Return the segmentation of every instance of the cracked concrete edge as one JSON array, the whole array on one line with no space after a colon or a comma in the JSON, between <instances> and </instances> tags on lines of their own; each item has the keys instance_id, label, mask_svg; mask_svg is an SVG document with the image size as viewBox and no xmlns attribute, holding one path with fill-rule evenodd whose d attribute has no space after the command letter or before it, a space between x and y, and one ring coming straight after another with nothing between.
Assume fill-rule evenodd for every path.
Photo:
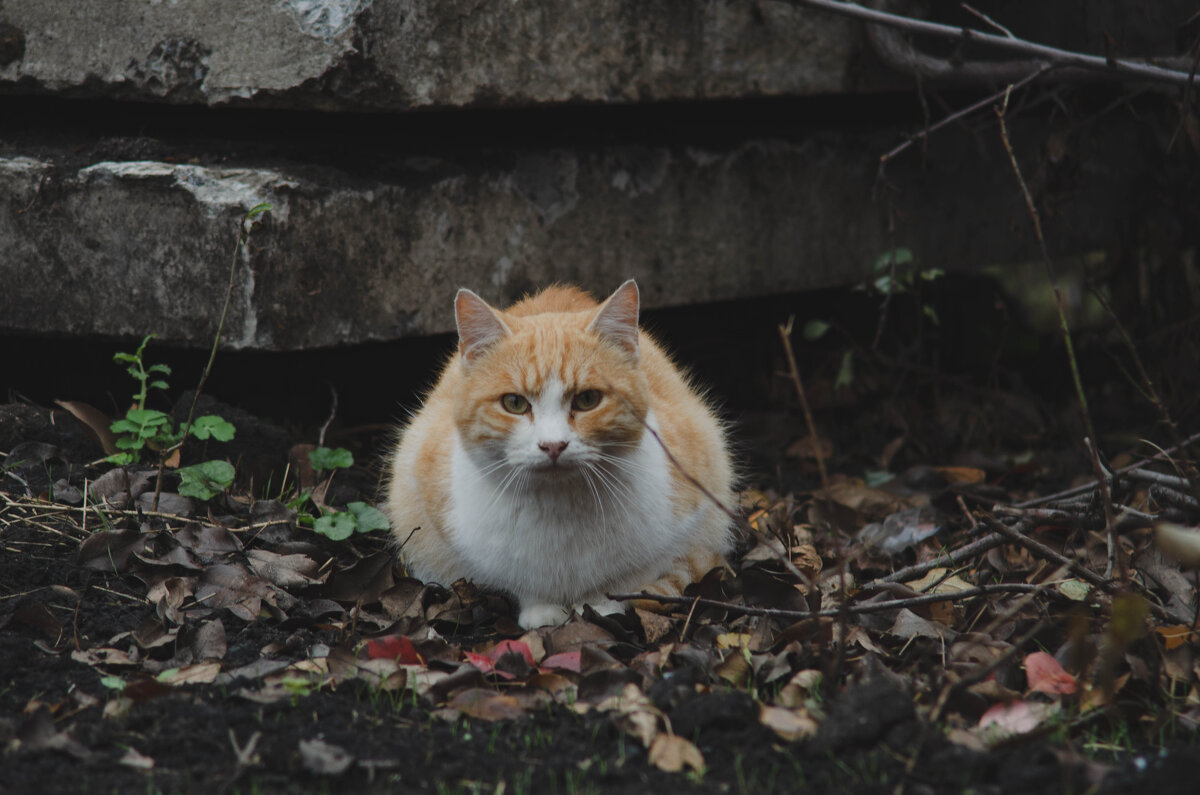
<instances>
[{"instance_id":1,"label":"cracked concrete edge","mask_svg":"<svg viewBox=\"0 0 1200 795\"><path fill-rule=\"evenodd\" d=\"M601 295L629 277L637 278L647 307L693 304L856 283L890 244L912 248L922 265L961 269L1030 257L1023 207L1008 180L999 148L982 158L977 141L947 139L925 163L894 164L888 186L904 196L899 230L889 238L886 207L878 203L877 154L893 136L817 136L798 142L757 140L727 150L626 146L497 153L491 162L413 159L407 173L372 180L325 168L199 166L152 161L100 162L76 169L68 156L0 158L0 293L0 329L17 332L137 337L153 331L166 341L201 347L210 341L227 283L238 226L249 207L266 200L273 208L254 231L237 266L236 292L224 344L238 349L288 350L352 344L453 330L451 303L455 290L464 285L501 304L554 281L576 282ZM1062 206L1051 231L1054 250L1083 252L1104 243L1143 164L1122 133L1070 193L1088 200ZM1034 129L1023 140L1041 140Z\"/></svg>"},{"instance_id":2,"label":"cracked concrete edge","mask_svg":"<svg viewBox=\"0 0 1200 795\"><path fill-rule=\"evenodd\" d=\"M854 22L779 3L645 3L640 0L537 0L518 4L452 0L284 0L249 4L232 0L185 2L130 0L8 0L0 8L0 92L45 93L76 97L131 99L207 105L233 104L299 108L388 110L590 102L629 102L834 93L884 88L891 78L863 66L861 37Z\"/></svg>"}]
</instances>

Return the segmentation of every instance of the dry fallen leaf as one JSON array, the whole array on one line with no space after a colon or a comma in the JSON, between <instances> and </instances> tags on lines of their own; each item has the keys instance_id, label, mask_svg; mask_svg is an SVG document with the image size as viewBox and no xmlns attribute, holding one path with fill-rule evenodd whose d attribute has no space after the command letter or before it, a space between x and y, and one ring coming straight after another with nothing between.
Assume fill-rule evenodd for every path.
<instances>
[{"instance_id":1,"label":"dry fallen leaf","mask_svg":"<svg viewBox=\"0 0 1200 795\"><path fill-rule=\"evenodd\" d=\"M523 715L525 711L517 699L494 691L480 688L472 688L456 694L447 705L451 709L456 710L466 715L487 721L494 721L515 718Z\"/></svg>"},{"instance_id":2,"label":"dry fallen leaf","mask_svg":"<svg viewBox=\"0 0 1200 795\"><path fill-rule=\"evenodd\" d=\"M1031 732L1061 709L1057 704L1023 701L996 704L985 712L981 717L976 731L982 733L982 738L991 745L1014 736Z\"/></svg>"},{"instance_id":3,"label":"dry fallen leaf","mask_svg":"<svg viewBox=\"0 0 1200 795\"><path fill-rule=\"evenodd\" d=\"M696 772L703 771L705 764L704 756L690 741L676 735L666 734L659 734L651 743L649 749L649 762L665 772L680 772L686 768Z\"/></svg>"},{"instance_id":4,"label":"dry fallen leaf","mask_svg":"<svg viewBox=\"0 0 1200 795\"><path fill-rule=\"evenodd\" d=\"M1067 694L1074 693L1077 688L1075 677L1065 671L1053 656L1045 652L1034 652L1025 657L1024 662L1029 690L1051 694Z\"/></svg>"},{"instance_id":5,"label":"dry fallen leaf","mask_svg":"<svg viewBox=\"0 0 1200 795\"><path fill-rule=\"evenodd\" d=\"M112 421L105 413L85 402L54 400L56 404L70 413L86 425L101 446L106 456L120 452L116 444L116 437L110 428Z\"/></svg>"},{"instance_id":6,"label":"dry fallen leaf","mask_svg":"<svg viewBox=\"0 0 1200 795\"><path fill-rule=\"evenodd\" d=\"M818 724L804 709L789 709L781 707L761 705L759 720L783 739L790 742L814 736L817 730Z\"/></svg>"}]
</instances>

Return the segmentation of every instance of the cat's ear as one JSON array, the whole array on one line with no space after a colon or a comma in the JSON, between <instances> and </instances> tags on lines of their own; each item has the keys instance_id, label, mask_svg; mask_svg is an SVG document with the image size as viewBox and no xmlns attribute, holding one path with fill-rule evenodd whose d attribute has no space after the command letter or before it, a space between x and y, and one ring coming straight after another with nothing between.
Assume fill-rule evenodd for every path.
<instances>
[{"instance_id":1,"label":"cat's ear","mask_svg":"<svg viewBox=\"0 0 1200 795\"><path fill-rule=\"evenodd\" d=\"M459 335L459 349L465 360L469 362L487 348L509 335L511 331L492 307L476 294L465 288L458 291L455 301L456 322Z\"/></svg>"},{"instance_id":2,"label":"cat's ear","mask_svg":"<svg viewBox=\"0 0 1200 795\"><path fill-rule=\"evenodd\" d=\"M588 327L600 336L613 342L623 349L636 354L638 349L638 322L640 298L636 282L631 279L622 284L603 304Z\"/></svg>"}]
</instances>

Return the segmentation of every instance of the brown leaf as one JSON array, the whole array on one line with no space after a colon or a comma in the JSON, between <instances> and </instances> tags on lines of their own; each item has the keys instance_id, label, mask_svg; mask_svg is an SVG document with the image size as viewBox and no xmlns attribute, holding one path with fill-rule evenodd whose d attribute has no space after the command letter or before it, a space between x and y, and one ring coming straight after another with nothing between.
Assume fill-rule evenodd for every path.
<instances>
[{"instance_id":1,"label":"brown leaf","mask_svg":"<svg viewBox=\"0 0 1200 795\"><path fill-rule=\"evenodd\" d=\"M140 550L151 535L137 530L123 530L119 531L102 531L89 536L81 545L77 558L78 564L87 568L100 571L108 571L119 574L128 571L131 558L136 550Z\"/></svg>"},{"instance_id":2,"label":"brown leaf","mask_svg":"<svg viewBox=\"0 0 1200 795\"><path fill-rule=\"evenodd\" d=\"M208 684L214 682L221 669L221 662L204 662L184 666L172 672L159 676L158 681L164 684L175 686L190 684Z\"/></svg>"},{"instance_id":3,"label":"brown leaf","mask_svg":"<svg viewBox=\"0 0 1200 795\"><path fill-rule=\"evenodd\" d=\"M524 711L518 700L510 696L502 695L494 691L480 688L472 688L459 693L448 703L449 707L469 716L488 721L511 719L523 715Z\"/></svg>"},{"instance_id":4,"label":"brown leaf","mask_svg":"<svg viewBox=\"0 0 1200 795\"><path fill-rule=\"evenodd\" d=\"M236 615L247 621L254 621L261 610L261 601L271 593L269 584L240 566L228 564L217 564L209 567L202 574L196 588L196 601L210 608L226 607Z\"/></svg>"},{"instance_id":5,"label":"brown leaf","mask_svg":"<svg viewBox=\"0 0 1200 795\"><path fill-rule=\"evenodd\" d=\"M924 619L906 608L902 608L898 614L892 627L888 631L892 634L905 640L920 636L945 641L951 641L959 634L950 627Z\"/></svg>"},{"instance_id":6,"label":"brown leaf","mask_svg":"<svg viewBox=\"0 0 1200 795\"><path fill-rule=\"evenodd\" d=\"M696 772L703 771L705 764L704 757L694 744L681 736L666 734L659 734L652 742L649 749L649 761L663 771L676 773L680 772L686 768Z\"/></svg>"},{"instance_id":7,"label":"brown leaf","mask_svg":"<svg viewBox=\"0 0 1200 795\"><path fill-rule=\"evenodd\" d=\"M303 554L284 555L257 548L249 550L247 557L250 566L256 574L282 588L301 588L322 583L328 578L328 573L321 575L319 564L310 557Z\"/></svg>"},{"instance_id":8,"label":"brown leaf","mask_svg":"<svg viewBox=\"0 0 1200 795\"><path fill-rule=\"evenodd\" d=\"M174 534L179 543L205 562L209 562L221 556L241 552L243 548L241 541L232 533L221 527L206 525L189 524Z\"/></svg>"},{"instance_id":9,"label":"brown leaf","mask_svg":"<svg viewBox=\"0 0 1200 795\"><path fill-rule=\"evenodd\" d=\"M328 580L325 587L325 596L339 602L357 603L360 599L364 605L379 602L381 595L393 586L392 568L393 558L389 552L375 552L357 561L349 567L336 572Z\"/></svg>"},{"instance_id":10,"label":"brown leaf","mask_svg":"<svg viewBox=\"0 0 1200 795\"><path fill-rule=\"evenodd\" d=\"M70 401L54 400L56 404L70 413L86 425L89 430L99 443L106 455L112 455L120 451L116 445L116 437L110 428L112 421L106 414L87 403L80 401Z\"/></svg>"},{"instance_id":11,"label":"brown leaf","mask_svg":"<svg viewBox=\"0 0 1200 795\"><path fill-rule=\"evenodd\" d=\"M635 608L634 613L641 623L647 644L653 645L657 643L670 632L673 626L671 619L653 612Z\"/></svg>"},{"instance_id":12,"label":"brown leaf","mask_svg":"<svg viewBox=\"0 0 1200 795\"><path fill-rule=\"evenodd\" d=\"M975 467L957 466L934 467L934 469L943 476L948 483L953 484L972 484L984 482L986 479L986 474L984 470Z\"/></svg>"},{"instance_id":13,"label":"brown leaf","mask_svg":"<svg viewBox=\"0 0 1200 795\"><path fill-rule=\"evenodd\" d=\"M615 640L611 634L596 625L577 619L572 619L565 624L551 630L545 637L544 643L546 652L552 654L579 650L589 643L601 646L611 645Z\"/></svg>"},{"instance_id":14,"label":"brown leaf","mask_svg":"<svg viewBox=\"0 0 1200 795\"><path fill-rule=\"evenodd\" d=\"M783 739L790 742L811 737L815 735L817 728L817 722L804 710L762 705L760 709L759 721Z\"/></svg>"}]
</instances>

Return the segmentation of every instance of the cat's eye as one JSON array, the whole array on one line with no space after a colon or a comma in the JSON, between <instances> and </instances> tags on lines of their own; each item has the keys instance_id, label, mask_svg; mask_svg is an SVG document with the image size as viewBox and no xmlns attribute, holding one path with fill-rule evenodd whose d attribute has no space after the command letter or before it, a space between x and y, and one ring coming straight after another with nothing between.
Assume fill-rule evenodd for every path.
<instances>
[{"instance_id":1,"label":"cat's eye","mask_svg":"<svg viewBox=\"0 0 1200 795\"><path fill-rule=\"evenodd\" d=\"M587 411L595 408L601 401L602 394L599 390L589 389L580 392L573 397L572 404L572 409L579 411Z\"/></svg>"},{"instance_id":2,"label":"cat's eye","mask_svg":"<svg viewBox=\"0 0 1200 795\"><path fill-rule=\"evenodd\" d=\"M501 403L504 409L513 414L526 414L530 409L530 404L528 400L521 395L513 393L506 393L501 398Z\"/></svg>"}]
</instances>

